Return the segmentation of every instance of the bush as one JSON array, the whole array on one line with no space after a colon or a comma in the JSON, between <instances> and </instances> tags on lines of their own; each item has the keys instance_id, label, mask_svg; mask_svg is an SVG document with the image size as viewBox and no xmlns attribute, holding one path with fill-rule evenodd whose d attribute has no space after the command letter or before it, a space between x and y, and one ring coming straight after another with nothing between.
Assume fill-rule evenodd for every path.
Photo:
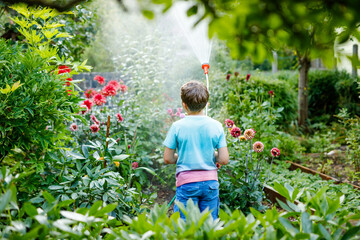
<instances>
[{"instance_id":1,"label":"bush","mask_svg":"<svg viewBox=\"0 0 360 240\"><path fill-rule=\"evenodd\" d=\"M289 82L271 78L264 75L256 76L258 75L252 75L248 81L242 78L233 76L231 77L227 87L228 92L225 92L227 102L225 103L229 114L234 117L234 121L240 121L243 116L248 116L249 112L244 103L249 102L257 102L262 104L266 102L275 110L278 110L280 116L273 122L284 129L287 129L296 118L297 114L296 96L296 92L291 90L292 89ZM273 91L273 96L269 92Z\"/></svg>"},{"instance_id":2,"label":"bush","mask_svg":"<svg viewBox=\"0 0 360 240\"><path fill-rule=\"evenodd\" d=\"M313 123L323 121L327 124L335 120L334 115L339 113L341 108L347 108L350 113L360 115L360 100L358 97L356 79L352 78L349 74L343 71L318 70L320 71L309 71L309 117Z\"/></svg>"}]
</instances>

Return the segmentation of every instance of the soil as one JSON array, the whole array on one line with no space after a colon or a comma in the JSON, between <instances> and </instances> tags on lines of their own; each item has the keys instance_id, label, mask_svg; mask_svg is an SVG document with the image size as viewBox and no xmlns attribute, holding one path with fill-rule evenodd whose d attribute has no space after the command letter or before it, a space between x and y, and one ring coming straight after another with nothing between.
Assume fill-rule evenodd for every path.
<instances>
[{"instance_id":1,"label":"soil","mask_svg":"<svg viewBox=\"0 0 360 240\"><path fill-rule=\"evenodd\" d=\"M351 183L355 185L360 186L359 175L357 178L353 176L355 172L354 166L346 162L346 151L340 150L337 153L330 157L324 155L319 153L313 153L305 154L305 156L308 160L304 162L297 162L304 166L312 169L318 172L326 174L339 180L346 183Z\"/></svg>"}]
</instances>

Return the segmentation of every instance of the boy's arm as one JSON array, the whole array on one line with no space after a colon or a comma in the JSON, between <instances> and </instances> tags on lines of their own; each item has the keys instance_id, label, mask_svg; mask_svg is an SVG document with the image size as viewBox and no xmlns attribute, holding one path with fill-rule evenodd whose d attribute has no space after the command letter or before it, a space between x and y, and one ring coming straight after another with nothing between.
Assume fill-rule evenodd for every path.
<instances>
[{"instance_id":1,"label":"boy's arm","mask_svg":"<svg viewBox=\"0 0 360 240\"><path fill-rule=\"evenodd\" d=\"M221 147L223 148L219 148L218 151L215 151L215 161L221 164L221 165L225 165L228 164L229 160L229 155L227 147Z\"/></svg>"},{"instance_id":2,"label":"boy's arm","mask_svg":"<svg viewBox=\"0 0 360 240\"><path fill-rule=\"evenodd\" d=\"M175 149L171 149L167 147L165 147L164 156L164 163L167 164L176 164L178 157L177 153L175 153Z\"/></svg>"}]
</instances>

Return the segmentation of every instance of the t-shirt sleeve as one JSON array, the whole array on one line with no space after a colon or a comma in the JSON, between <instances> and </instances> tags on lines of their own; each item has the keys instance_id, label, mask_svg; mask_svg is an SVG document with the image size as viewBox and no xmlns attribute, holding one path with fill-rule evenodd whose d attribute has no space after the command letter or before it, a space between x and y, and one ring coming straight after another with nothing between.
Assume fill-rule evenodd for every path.
<instances>
[{"instance_id":1,"label":"t-shirt sleeve","mask_svg":"<svg viewBox=\"0 0 360 240\"><path fill-rule=\"evenodd\" d=\"M218 149L224 147L228 146L227 145L225 136L223 128L221 128L221 131L219 141L217 148Z\"/></svg>"},{"instance_id":2,"label":"t-shirt sleeve","mask_svg":"<svg viewBox=\"0 0 360 240\"><path fill-rule=\"evenodd\" d=\"M167 134L166 138L163 143L163 145L165 145L167 147L171 149L176 149L177 147L176 133L176 129L174 125L172 125Z\"/></svg>"}]
</instances>

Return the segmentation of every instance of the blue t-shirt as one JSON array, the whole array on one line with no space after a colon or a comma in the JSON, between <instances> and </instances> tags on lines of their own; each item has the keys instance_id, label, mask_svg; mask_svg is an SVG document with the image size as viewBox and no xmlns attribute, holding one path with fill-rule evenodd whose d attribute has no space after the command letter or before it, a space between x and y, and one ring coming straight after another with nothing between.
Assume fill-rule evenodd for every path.
<instances>
[{"instance_id":1,"label":"blue t-shirt","mask_svg":"<svg viewBox=\"0 0 360 240\"><path fill-rule=\"evenodd\" d=\"M178 156L176 174L183 171L196 170L213 170L217 169L215 162L215 150L227 146L223 128L220 122L206 116L186 116L186 117L173 123L163 144L170 149L178 149Z\"/></svg>"}]
</instances>

